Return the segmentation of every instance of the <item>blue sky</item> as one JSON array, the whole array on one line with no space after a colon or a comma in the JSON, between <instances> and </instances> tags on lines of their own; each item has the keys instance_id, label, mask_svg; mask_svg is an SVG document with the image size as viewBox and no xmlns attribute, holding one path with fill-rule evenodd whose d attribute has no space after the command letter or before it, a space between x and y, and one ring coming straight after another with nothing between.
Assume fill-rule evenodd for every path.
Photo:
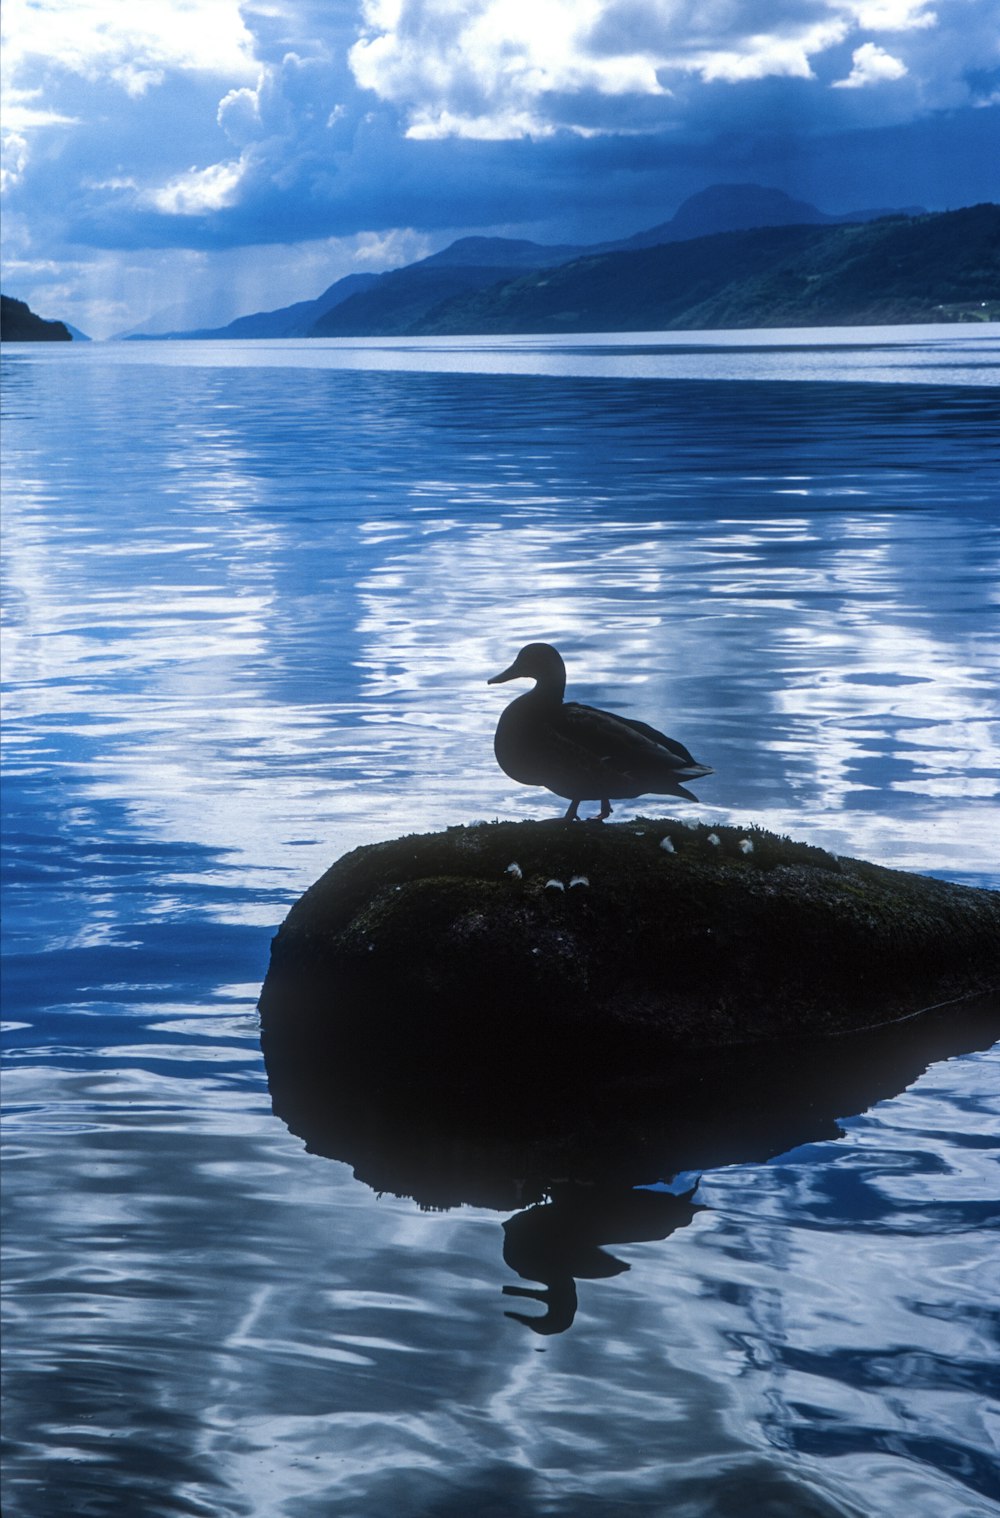
<instances>
[{"instance_id":1,"label":"blue sky","mask_svg":"<svg viewBox=\"0 0 1000 1518\"><path fill-rule=\"evenodd\" d=\"M771 184L831 211L913 204L942 209L1000 197L1000 0L518 0L4 0L4 290L99 337L173 315L178 325L217 320L314 296L342 274L393 267L435 251L461 234L491 232L546 241L591 241L627 234L666 219L687 195L718 181Z\"/></svg>"}]
</instances>

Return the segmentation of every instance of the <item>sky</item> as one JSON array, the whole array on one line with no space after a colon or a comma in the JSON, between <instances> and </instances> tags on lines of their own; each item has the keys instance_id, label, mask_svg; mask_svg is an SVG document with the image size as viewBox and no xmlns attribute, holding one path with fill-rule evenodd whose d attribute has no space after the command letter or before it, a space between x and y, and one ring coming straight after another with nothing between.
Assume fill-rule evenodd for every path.
<instances>
[{"instance_id":1,"label":"sky","mask_svg":"<svg viewBox=\"0 0 1000 1518\"><path fill-rule=\"evenodd\" d=\"M1000 198L1000 0L248 0L5 0L3 11L3 289L48 317L62 317L93 336L205 324L314 297L342 275L398 267L472 233L586 243L627 235L666 220L687 196L718 182L774 186L829 211L920 205L934 211Z\"/></svg>"}]
</instances>

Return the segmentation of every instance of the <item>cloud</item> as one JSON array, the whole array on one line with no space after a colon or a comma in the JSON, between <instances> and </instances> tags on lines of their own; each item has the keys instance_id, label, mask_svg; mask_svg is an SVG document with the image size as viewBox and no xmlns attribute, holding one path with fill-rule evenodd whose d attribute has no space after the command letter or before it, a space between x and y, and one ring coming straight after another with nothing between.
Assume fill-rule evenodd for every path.
<instances>
[{"instance_id":1,"label":"cloud","mask_svg":"<svg viewBox=\"0 0 1000 1518\"><path fill-rule=\"evenodd\" d=\"M85 311L100 312L100 326L128 326L123 301L140 320L152 306L173 304L201 265L185 263L187 253L228 272L258 309L315 293L350 269L388 267L466 233L484 231L551 241L598 241L663 221L684 197L716 181L771 183L833 211L912 202L940 206L995 196L995 116L1000 96L1000 0L673 0L233 0L5 0L5 234L24 294L30 294L30 269L44 296L53 261L64 267L68 317L89 331ZM135 272L114 284L115 261Z\"/></svg>"},{"instance_id":2,"label":"cloud","mask_svg":"<svg viewBox=\"0 0 1000 1518\"><path fill-rule=\"evenodd\" d=\"M695 73L704 82L757 80L770 76L812 78L811 57L844 40L852 22L839 8L816 21L813 7L775 9L776 26L760 29L760 6L747 0L705 6L690 0L449 0L368 0L365 9L366 31L348 55L358 84L402 109L413 137L545 135L560 128L591 133L598 128L592 109L594 97L610 103L602 129L620 130L622 97L663 102L660 124L673 118L671 76ZM584 121L573 107L583 100L592 108Z\"/></svg>"},{"instance_id":3,"label":"cloud","mask_svg":"<svg viewBox=\"0 0 1000 1518\"><path fill-rule=\"evenodd\" d=\"M4 0L4 45L6 70L13 75L31 57L44 61L50 69L75 72L90 80L110 78L132 95L163 81L166 69L181 69L240 76L252 67L253 38L242 21L238 0L142 0L142 4L122 4L120 0Z\"/></svg>"},{"instance_id":4,"label":"cloud","mask_svg":"<svg viewBox=\"0 0 1000 1518\"><path fill-rule=\"evenodd\" d=\"M645 130L672 129L686 120L687 101L680 98L683 78L738 86L774 78L819 80L817 60L832 54L859 30L902 33L936 27L937 16L924 0L782 0L765 7L755 0L443 0L365 0L363 33L348 57L358 85L400 110L408 136L423 140L453 136L485 140L550 135L561 129L587 134L622 131L624 100ZM902 77L907 67L872 41L857 48L858 68L849 86Z\"/></svg>"},{"instance_id":5,"label":"cloud","mask_svg":"<svg viewBox=\"0 0 1000 1518\"><path fill-rule=\"evenodd\" d=\"M243 171L243 165L239 161L215 164L200 170L193 168L186 173L175 177L162 187L151 191L148 198L157 209L168 215L196 215L218 210L234 204Z\"/></svg>"},{"instance_id":6,"label":"cloud","mask_svg":"<svg viewBox=\"0 0 1000 1518\"><path fill-rule=\"evenodd\" d=\"M927 0L846 0L843 8L846 14L850 15L857 26L868 31L889 31L898 32L936 26L938 19L936 12L927 8Z\"/></svg>"},{"instance_id":7,"label":"cloud","mask_svg":"<svg viewBox=\"0 0 1000 1518\"><path fill-rule=\"evenodd\" d=\"M559 120L535 108L537 102L562 100L574 96L667 95L656 73L656 59L643 49L595 50L588 39L604 15L601 0L369 0L364 9L366 33L349 52L350 63L358 84L407 111L410 136L425 138L452 135L492 139L549 133L559 126L576 127L574 120Z\"/></svg>"},{"instance_id":8,"label":"cloud","mask_svg":"<svg viewBox=\"0 0 1000 1518\"><path fill-rule=\"evenodd\" d=\"M4 187L9 190L22 180L37 151L44 161L61 151L59 130L71 127L85 133L96 117L122 116L122 100L138 103L175 84L178 76L222 77L236 82L256 75L252 37L241 18L238 0L143 0L142 5L123 5L120 0L5 0L3 13L4 81ZM86 176L92 189L122 175L96 171ZM175 140L186 136L175 108L172 125ZM78 108L66 109L69 98Z\"/></svg>"},{"instance_id":9,"label":"cloud","mask_svg":"<svg viewBox=\"0 0 1000 1518\"><path fill-rule=\"evenodd\" d=\"M906 65L874 43L869 42L858 47L853 54L853 66L849 75L843 79L834 82L833 88L854 89L900 79L908 73Z\"/></svg>"}]
</instances>

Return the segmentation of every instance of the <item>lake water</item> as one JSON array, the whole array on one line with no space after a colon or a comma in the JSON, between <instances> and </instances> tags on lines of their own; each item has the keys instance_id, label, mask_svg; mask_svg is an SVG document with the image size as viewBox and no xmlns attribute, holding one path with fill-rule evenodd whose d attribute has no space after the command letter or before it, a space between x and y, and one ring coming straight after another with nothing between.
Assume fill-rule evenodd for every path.
<instances>
[{"instance_id":1,"label":"lake water","mask_svg":"<svg viewBox=\"0 0 1000 1518\"><path fill-rule=\"evenodd\" d=\"M1000 1512L997 1299L998 1051L969 1045L796 1147L681 1176L665 1152L652 1173L619 1174L609 1195L549 1175L548 1198L498 1210L460 1182L445 1211L410 1183L405 1134L372 1161L313 1153L272 1112L255 1011L273 932L303 888L356 844L473 820L557 815L558 800L510 783L492 760L492 728L512 689L484 683L535 637L563 649L572 694L661 724L715 769L688 816L763 826L880 863L1000 887L1000 636L1000 341L993 327L358 343L8 345L4 350L5 534L5 1518L467 1518L801 1518L979 1518Z\"/></svg>"}]
</instances>

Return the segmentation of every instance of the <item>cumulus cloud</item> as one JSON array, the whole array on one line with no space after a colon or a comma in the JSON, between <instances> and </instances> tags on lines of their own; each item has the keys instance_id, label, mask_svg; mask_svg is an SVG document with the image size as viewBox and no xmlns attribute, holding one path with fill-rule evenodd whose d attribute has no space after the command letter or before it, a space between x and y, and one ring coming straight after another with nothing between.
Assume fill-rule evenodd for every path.
<instances>
[{"instance_id":1,"label":"cumulus cloud","mask_svg":"<svg viewBox=\"0 0 1000 1518\"><path fill-rule=\"evenodd\" d=\"M357 83L408 111L410 135L423 138L453 135L489 139L547 133L563 123L535 108L535 102L595 92L604 96L666 94L656 72L656 59L639 50L620 50L612 55L595 51L587 40L604 13L601 0L368 0L364 8L366 31L349 53Z\"/></svg>"},{"instance_id":2,"label":"cumulus cloud","mask_svg":"<svg viewBox=\"0 0 1000 1518\"><path fill-rule=\"evenodd\" d=\"M896 80L905 76L908 71L904 63L874 43L868 42L855 49L853 56L853 66L849 75L833 84L833 88L854 89Z\"/></svg>"},{"instance_id":3,"label":"cumulus cloud","mask_svg":"<svg viewBox=\"0 0 1000 1518\"><path fill-rule=\"evenodd\" d=\"M935 26L938 19L935 11L928 9L927 0L845 0L843 7L846 14L850 15L859 28L869 31L893 31L897 32L923 29Z\"/></svg>"},{"instance_id":4,"label":"cumulus cloud","mask_svg":"<svg viewBox=\"0 0 1000 1518\"><path fill-rule=\"evenodd\" d=\"M643 116L646 131L674 124L680 114L675 99L679 80L691 75L705 84L743 84L773 78L816 80L816 59L840 47L857 29L903 32L935 26L936 17L924 0L785 0L764 9L758 0L720 0L708 5L693 0L365 0L365 32L348 55L358 84L403 111L410 137L424 139L450 136L487 139L549 134L562 128L582 132L622 130L622 99L648 103ZM872 42L859 49L864 80L890 77L889 55ZM594 100L604 101L603 120ZM649 101L662 107L650 113Z\"/></svg>"},{"instance_id":5,"label":"cumulus cloud","mask_svg":"<svg viewBox=\"0 0 1000 1518\"><path fill-rule=\"evenodd\" d=\"M239 161L215 164L202 169L192 169L171 179L168 183L149 192L148 198L157 209L168 215L198 215L219 210L234 203L244 167Z\"/></svg>"},{"instance_id":6,"label":"cumulus cloud","mask_svg":"<svg viewBox=\"0 0 1000 1518\"><path fill-rule=\"evenodd\" d=\"M238 0L142 0L141 4L124 4L119 0L4 0L4 46L6 71L13 75L30 56L45 61L49 68L75 72L89 79L111 78L129 93L137 93L162 80L166 69L196 70L240 77L252 68L253 40L242 19Z\"/></svg>"}]
</instances>

